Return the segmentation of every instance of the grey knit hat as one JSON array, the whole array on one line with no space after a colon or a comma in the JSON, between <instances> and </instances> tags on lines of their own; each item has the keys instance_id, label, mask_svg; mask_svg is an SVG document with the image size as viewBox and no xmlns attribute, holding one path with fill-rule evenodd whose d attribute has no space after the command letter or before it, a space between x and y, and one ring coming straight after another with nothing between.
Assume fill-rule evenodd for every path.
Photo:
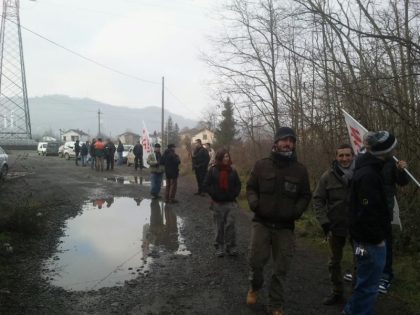
<instances>
[{"instance_id":1,"label":"grey knit hat","mask_svg":"<svg viewBox=\"0 0 420 315\"><path fill-rule=\"evenodd\" d=\"M394 135L390 133L387 131L379 131L369 135L369 137L365 140L366 142L370 147L369 151L374 155L377 156L384 155L391 152L396 146L397 144L397 140Z\"/></svg>"}]
</instances>

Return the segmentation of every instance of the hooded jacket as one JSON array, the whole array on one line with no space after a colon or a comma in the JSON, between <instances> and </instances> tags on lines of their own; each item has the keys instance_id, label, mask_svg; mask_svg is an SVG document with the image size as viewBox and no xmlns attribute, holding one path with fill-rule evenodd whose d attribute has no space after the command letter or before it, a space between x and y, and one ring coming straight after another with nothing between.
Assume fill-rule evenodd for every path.
<instances>
[{"instance_id":1,"label":"hooded jacket","mask_svg":"<svg viewBox=\"0 0 420 315\"><path fill-rule=\"evenodd\" d=\"M381 172L384 165L384 161L367 152L367 153L360 155L356 158L356 164L352 184L349 216L350 220L350 234L355 241L364 242L371 244L379 244L390 235L391 229L391 216L387 206L387 202L383 180L381 176Z\"/></svg>"},{"instance_id":2,"label":"hooded jacket","mask_svg":"<svg viewBox=\"0 0 420 315\"><path fill-rule=\"evenodd\" d=\"M294 221L301 217L309 203L311 195L307 170L302 164L297 161L295 151L291 157L285 157L273 151L270 157L257 161L251 173L246 186L246 191L248 202L252 211L255 213L254 220L263 223L264 225L276 228L283 228L294 229Z\"/></svg>"}]
</instances>

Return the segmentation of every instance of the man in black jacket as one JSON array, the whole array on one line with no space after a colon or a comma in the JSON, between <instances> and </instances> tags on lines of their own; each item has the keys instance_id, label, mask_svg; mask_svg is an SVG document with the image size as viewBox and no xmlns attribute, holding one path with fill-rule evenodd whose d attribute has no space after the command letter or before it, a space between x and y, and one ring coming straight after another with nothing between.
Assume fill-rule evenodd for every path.
<instances>
[{"instance_id":1,"label":"man in black jacket","mask_svg":"<svg viewBox=\"0 0 420 315\"><path fill-rule=\"evenodd\" d=\"M378 292L379 282L385 265L386 255L385 239L391 234L391 215L387 205L387 201L384 183L381 174L385 162L391 155L397 143L396 137L386 131L379 131L372 136L376 139L371 146L366 148L366 153L358 156L352 183L349 214L350 222L350 232L353 242L354 254L356 258L357 272L357 278L352 297L346 305L343 313L347 315L372 314Z\"/></svg>"},{"instance_id":2,"label":"man in black jacket","mask_svg":"<svg viewBox=\"0 0 420 315\"><path fill-rule=\"evenodd\" d=\"M196 139L196 147L194 151L192 156L192 160L193 168L195 172L198 190L195 194L197 195L204 196L205 189L204 185L204 181L209 164L210 158L208 151L204 148L200 139Z\"/></svg>"},{"instance_id":3,"label":"man in black jacket","mask_svg":"<svg viewBox=\"0 0 420 315\"><path fill-rule=\"evenodd\" d=\"M143 162L143 147L139 140L133 149L133 153L135 157L134 159L135 165L135 169L136 171L139 167L141 171L144 167Z\"/></svg>"},{"instance_id":4,"label":"man in black jacket","mask_svg":"<svg viewBox=\"0 0 420 315\"><path fill-rule=\"evenodd\" d=\"M164 165L166 181L165 200L166 203L175 203L179 202L175 199L177 188L177 179L179 175L179 168L180 160L179 156L175 153L175 144L169 144L167 148L162 156L160 160L160 165Z\"/></svg>"}]
</instances>

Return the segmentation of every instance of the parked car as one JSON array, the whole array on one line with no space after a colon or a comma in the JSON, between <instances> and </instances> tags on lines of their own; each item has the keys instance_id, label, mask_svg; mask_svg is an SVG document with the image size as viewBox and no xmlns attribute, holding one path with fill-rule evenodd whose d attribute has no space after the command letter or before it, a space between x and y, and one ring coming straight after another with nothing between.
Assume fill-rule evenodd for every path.
<instances>
[{"instance_id":1,"label":"parked car","mask_svg":"<svg viewBox=\"0 0 420 315\"><path fill-rule=\"evenodd\" d=\"M127 163L127 156L129 152L130 148L133 148L133 145L123 145L124 149L123 154L123 162L124 164ZM114 156L114 160L117 161L118 159L118 152L115 152Z\"/></svg>"},{"instance_id":2,"label":"parked car","mask_svg":"<svg viewBox=\"0 0 420 315\"><path fill-rule=\"evenodd\" d=\"M46 142L39 142L38 144L37 151L38 155L44 155L46 154L47 146L48 143Z\"/></svg>"},{"instance_id":3,"label":"parked car","mask_svg":"<svg viewBox=\"0 0 420 315\"><path fill-rule=\"evenodd\" d=\"M58 156L62 158L64 157L64 144L62 145L60 145L58 149Z\"/></svg>"},{"instance_id":4,"label":"parked car","mask_svg":"<svg viewBox=\"0 0 420 315\"><path fill-rule=\"evenodd\" d=\"M4 181L7 175L9 167L8 164L8 156L4 150L0 147L0 180L3 181Z\"/></svg>"},{"instance_id":5,"label":"parked car","mask_svg":"<svg viewBox=\"0 0 420 315\"><path fill-rule=\"evenodd\" d=\"M46 149L45 155L48 156L57 156L58 154L59 147L59 143L55 142L48 142Z\"/></svg>"},{"instance_id":6,"label":"parked car","mask_svg":"<svg viewBox=\"0 0 420 315\"><path fill-rule=\"evenodd\" d=\"M65 159L75 158L75 150L74 152L75 141L69 141L64 144L63 153L62 153ZM79 145L82 146L83 142L80 142L79 140Z\"/></svg>"}]
</instances>

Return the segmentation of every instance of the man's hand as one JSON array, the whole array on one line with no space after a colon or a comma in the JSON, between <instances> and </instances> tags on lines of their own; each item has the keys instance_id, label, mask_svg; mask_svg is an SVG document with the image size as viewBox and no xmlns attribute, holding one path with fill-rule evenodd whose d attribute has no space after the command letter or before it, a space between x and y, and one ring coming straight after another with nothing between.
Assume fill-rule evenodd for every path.
<instances>
[{"instance_id":1,"label":"man's hand","mask_svg":"<svg viewBox=\"0 0 420 315\"><path fill-rule=\"evenodd\" d=\"M408 165L406 161L402 160L398 160L400 161L396 162L396 165L398 170L402 170L406 168L407 168Z\"/></svg>"}]
</instances>

